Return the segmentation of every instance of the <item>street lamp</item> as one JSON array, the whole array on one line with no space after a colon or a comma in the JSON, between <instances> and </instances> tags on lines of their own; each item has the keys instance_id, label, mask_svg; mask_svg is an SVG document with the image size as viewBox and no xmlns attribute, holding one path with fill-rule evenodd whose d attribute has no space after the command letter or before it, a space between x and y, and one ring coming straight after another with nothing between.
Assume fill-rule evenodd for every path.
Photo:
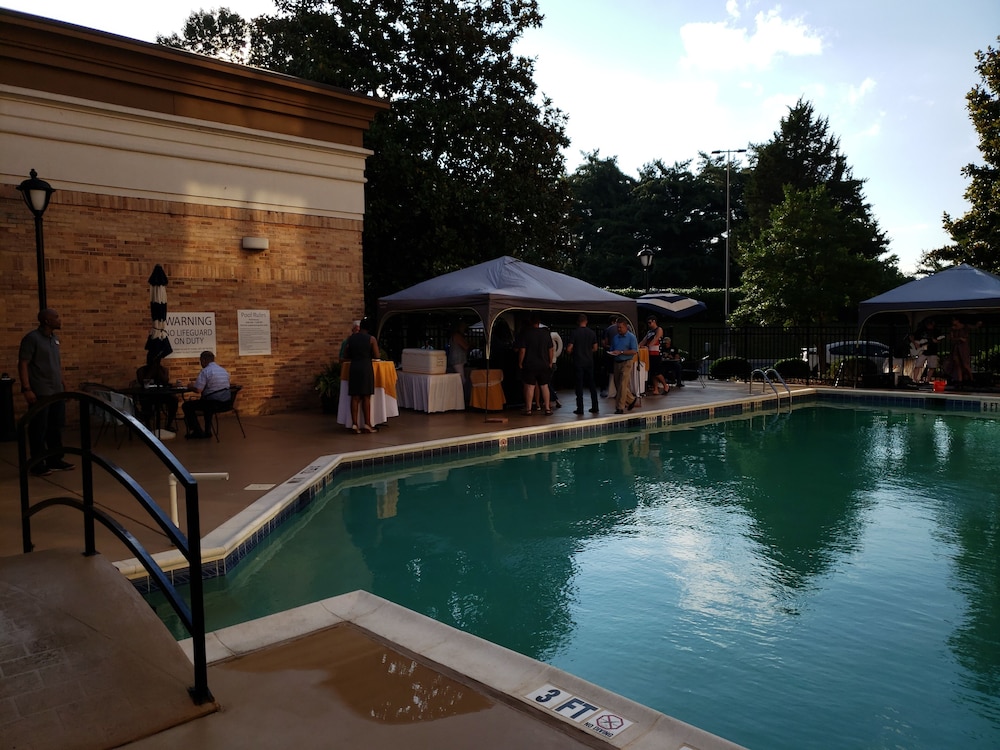
<instances>
[{"instance_id":1,"label":"street lamp","mask_svg":"<svg viewBox=\"0 0 1000 750\"><path fill-rule=\"evenodd\" d=\"M637 256L644 272L645 285L647 294L650 289L649 282L649 269L653 260L653 251L647 247L643 247L637 254Z\"/></svg>"},{"instance_id":2,"label":"street lamp","mask_svg":"<svg viewBox=\"0 0 1000 750\"><path fill-rule=\"evenodd\" d=\"M732 154L738 154L745 153L747 149L729 149L725 150L713 150L710 154L726 154L726 232L725 255L725 293L724 310L725 320L728 326L730 310L730 222L731 218L730 201L730 171L732 159Z\"/></svg>"},{"instance_id":3,"label":"street lamp","mask_svg":"<svg viewBox=\"0 0 1000 750\"><path fill-rule=\"evenodd\" d=\"M39 312L47 308L47 302L44 265L43 216L49 204L51 196L55 191L47 182L38 179L36 170L30 169L30 179L24 180L17 188L21 193L26 205L33 215L35 222L36 251L38 286Z\"/></svg>"}]
</instances>

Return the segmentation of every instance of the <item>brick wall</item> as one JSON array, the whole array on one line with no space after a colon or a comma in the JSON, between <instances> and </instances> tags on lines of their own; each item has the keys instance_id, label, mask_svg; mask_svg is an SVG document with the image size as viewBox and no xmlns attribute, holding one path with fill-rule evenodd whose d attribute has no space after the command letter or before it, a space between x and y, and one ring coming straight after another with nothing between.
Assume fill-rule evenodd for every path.
<instances>
[{"instance_id":1,"label":"brick wall","mask_svg":"<svg viewBox=\"0 0 1000 750\"><path fill-rule=\"evenodd\" d=\"M364 310L360 221L122 197L57 190L44 217L47 302L60 313L64 373L68 387L75 390L84 380L126 386L145 357L144 346L150 326L148 277L158 262L168 274L168 308L172 311L213 311L216 315L218 362L230 371L234 383L242 384L241 413L266 414L320 406L312 382L323 365L335 356L352 320ZM34 221L13 185L3 185L0 197L0 369L17 378L16 358L20 337L38 323ZM237 318L238 309L267 309L271 314L272 356L239 357ZM200 369L196 358L167 360L171 379L189 381ZM239 245L243 236L268 237L270 248L263 252L245 252ZM19 416L25 407L15 387L15 408Z\"/></svg>"}]
</instances>

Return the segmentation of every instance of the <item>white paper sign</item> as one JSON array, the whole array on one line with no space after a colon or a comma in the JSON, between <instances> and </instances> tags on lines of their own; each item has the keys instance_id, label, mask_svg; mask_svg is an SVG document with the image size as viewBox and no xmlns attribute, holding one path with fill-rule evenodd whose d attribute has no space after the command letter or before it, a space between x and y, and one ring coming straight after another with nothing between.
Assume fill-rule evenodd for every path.
<instances>
[{"instance_id":1,"label":"white paper sign","mask_svg":"<svg viewBox=\"0 0 1000 750\"><path fill-rule=\"evenodd\" d=\"M240 356L263 355L271 355L271 335L270 310L237 310L238 318L239 352Z\"/></svg>"}]
</instances>

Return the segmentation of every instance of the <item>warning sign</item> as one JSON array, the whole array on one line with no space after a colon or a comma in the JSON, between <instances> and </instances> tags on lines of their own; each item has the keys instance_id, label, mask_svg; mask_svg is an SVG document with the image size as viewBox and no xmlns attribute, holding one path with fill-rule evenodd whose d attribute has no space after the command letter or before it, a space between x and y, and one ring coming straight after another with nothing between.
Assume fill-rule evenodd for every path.
<instances>
[{"instance_id":1,"label":"warning sign","mask_svg":"<svg viewBox=\"0 0 1000 750\"><path fill-rule=\"evenodd\" d=\"M547 684L524 695L537 706L551 711L582 726L598 736L611 739L634 723L589 701L550 684Z\"/></svg>"}]
</instances>

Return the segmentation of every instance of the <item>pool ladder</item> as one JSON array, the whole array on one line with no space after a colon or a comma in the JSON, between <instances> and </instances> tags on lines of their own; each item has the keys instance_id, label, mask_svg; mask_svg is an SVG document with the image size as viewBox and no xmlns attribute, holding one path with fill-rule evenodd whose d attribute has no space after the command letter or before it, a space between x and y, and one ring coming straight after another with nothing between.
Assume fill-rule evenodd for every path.
<instances>
[{"instance_id":1,"label":"pool ladder","mask_svg":"<svg viewBox=\"0 0 1000 750\"><path fill-rule=\"evenodd\" d=\"M790 389L778 371L774 367L763 369L759 368L752 371L750 378L748 393L752 393L755 376L760 375L762 386L762 394L765 385L770 386L774 392L776 397L776 406L780 410L782 393L780 393L772 380L771 375L783 386L788 396L789 409L791 409L792 403L792 395Z\"/></svg>"}]
</instances>

